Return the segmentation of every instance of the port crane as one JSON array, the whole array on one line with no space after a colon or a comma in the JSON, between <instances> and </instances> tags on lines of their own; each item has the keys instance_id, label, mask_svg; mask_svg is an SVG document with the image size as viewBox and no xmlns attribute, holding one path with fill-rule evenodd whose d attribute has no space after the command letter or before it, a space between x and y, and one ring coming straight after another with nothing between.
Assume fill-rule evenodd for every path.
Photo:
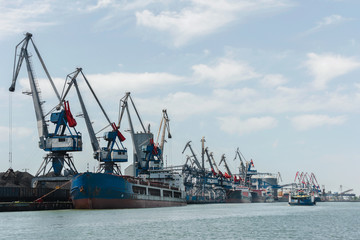
<instances>
[{"instance_id":1,"label":"port crane","mask_svg":"<svg viewBox=\"0 0 360 240\"><path fill-rule=\"evenodd\" d=\"M238 156L240 163L240 175L242 179L243 182L244 180L244 184L247 177L247 168L242 158L242 154L239 150L239 148L237 148L234 159L234 162Z\"/></svg>"},{"instance_id":2,"label":"port crane","mask_svg":"<svg viewBox=\"0 0 360 240\"><path fill-rule=\"evenodd\" d=\"M215 161L213 154L213 152L211 152L210 155L210 157L212 161L213 166L215 166L217 172L220 177L223 177L223 175L221 171L219 169Z\"/></svg>"},{"instance_id":3,"label":"port crane","mask_svg":"<svg viewBox=\"0 0 360 240\"><path fill-rule=\"evenodd\" d=\"M231 185L229 181L224 181L223 175L219 170L213 158L212 153L209 153L208 147L204 147L205 139L204 136L201 140L202 146L201 163L198 159L193 149L190 141L187 142L182 152L183 153L189 148L191 152L192 156L186 156L187 158L186 162L183 167L184 183L188 195L192 196L192 201L197 201L204 198L205 195L209 202L213 202L222 201L225 197L226 193L223 187L225 186L227 187ZM205 154L211 168L211 171L206 170L204 165L205 161ZM189 160L192 164L190 167L188 164ZM215 167L217 171L217 174L214 169Z\"/></svg>"},{"instance_id":4,"label":"port crane","mask_svg":"<svg viewBox=\"0 0 360 240\"><path fill-rule=\"evenodd\" d=\"M66 76L66 83L68 86L63 95L62 100L66 97L73 85L76 91L81 108L82 112L89 135L94 154L93 153L94 158L100 162L100 166L97 172L113 173L121 175L121 171L117 163L122 162L128 162L127 150L122 143L125 139L125 138L119 130L115 123L111 121L90 84L83 72L82 68L78 68L73 72ZM103 138L107 143L107 147L100 147L100 145L93 127L86 107L81 93L77 79L79 75L81 75L86 84L97 103L108 123L108 124L105 128L110 126L113 130L104 132Z\"/></svg>"},{"instance_id":5,"label":"port crane","mask_svg":"<svg viewBox=\"0 0 360 240\"><path fill-rule=\"evenodd\" d=\"M217 176L219 174L215 172L213 163L212 162L210 155L208 151L208 147L206 147L204 151L205 151L207 157L207 161L208 161L211 168L211 171L213 176Z\"/></svg>"},{"instance_id":6,"label":"port crane","mask_svg":"<svg viewBox=\"0 0 360 240\"><path fill-rule=\"evenodd\" d=\"M301 173L298 171L295 176L294 183L293 185L304 188L306 188L314 192L320 192L321 190L314 173L309 174L306 172L301 172Z\"/></svg>"},{"instance_id":7,"label":"port crane","mask_svg":"<svg viewBox=\"0 0 360 240\"><path fill-rule=\"evenodd\" d=\"M222 154L221 159L219 163L219 167L223 161L224 162L224 166L225 166L227 172L225 172L224 177L227 178L232 178L232 174L230 169L226 161L226 159L225 154Z\"/></svg>"},{"instance_id":8,"label":"port crane","mask_svg":"<svg viewBox=\"0 0 360 240\"><path fill-rule=\"evenodd\" d=\"M192 154L193 159L192 157L192 159L195 164L198 168L199 170L203 171L203 168L197 158L196 155L193 150L190 144L191 142L192 141L188 141L185 146L183 152L182 150L182 154L184 153L187 148L189 148Z\"/></svg>"},{"instance_id":9,"label":"port crane","mask_svg":"<svg viewBox=\"0 0 360 240\"><path fill-rule=\"evenodd\" d=\"M152 170L159 170L163 169L163 165L162 152L160 148L154 144L154 140L153 133L150 132L150 124L146 130L136 107L133 100L130 95L130 92L127 92L124 97L120 101L121 105L119 119L117 127L119 128L122 122L123 117L126 110L128 118L128 122L130 127L130 132L132 139L134 153L133 158L133 174L135 177L141 174L148 174ZM138 132L135 132L130 112L129 105L129 101L133 108L141 125L142 131Z\"/></svg>"},{"instance_id":10,"label":"port crane","mask_svg":"<svg viewBox=\"0 0 360 240\"><path fill-rule=\"evenodd\" d=\"M68 101L60 101L60 96L41 56L34 42L33 42L31 33L26 33L25 37L15 48L15 53L13 73L12 83L9 89L10 92L14 92L17 79L24 61L26 65L31 91L28 95L32 97L37 123L39 138L39 148L47 152L42 163L33 180L32 184L34 188L38 182L47 181L65 181L71 179L71 175L77 173L72 158L67 152L73 152L82 151L82 137L80 132L76 131L76 121L72 116ZM45 114L43 107L44 101L41 100L40 93L41 91L38 82L35 77L31 56L28 50L29 45L32 45L39 60L47 76L53 90L59 102L49 113ZM48 115L50 115L50 122L55 125L55 130L51 133L48 127ZM47 176L52 169L55 176ZM63 167L69 167L66 169Z\"/></svg>"},{"instance_id":11,"label":"port crane","mask_svg":"<svg viewBox=\"0 0 360 240\"><path fill-rule=\"evenodd\" d=\"M348 193L353 191L353 189L347 189L349 190L342 191L339 193L338 194L339 196L346 195Z\"/></svg>"},{"instance_id":12,"label":"port crane","mask_svg":"<svg viewBox=\"0 0 360 240\"><path fill-rule=\"evenodd\" d=\"M161 151L161 159L163 159L164 146L165 142L165 134L167 130L168 136L168 138L172 138L170 131L169 121L170 121L169 117L168 116L167 111L168 110L164 109L162 111L162 118L160 124L156 142L156 147L157 145L160 149ZM161 132L161 136L160 143L159 142L159 138Z\"/></svg>"}]
</instances>

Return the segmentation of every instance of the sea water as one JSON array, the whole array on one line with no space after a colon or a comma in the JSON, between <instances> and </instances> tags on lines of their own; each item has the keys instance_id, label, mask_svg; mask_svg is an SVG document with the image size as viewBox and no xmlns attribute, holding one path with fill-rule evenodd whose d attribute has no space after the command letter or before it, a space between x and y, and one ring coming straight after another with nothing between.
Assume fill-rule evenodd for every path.
<instances>
[{"instance_id":1,"label":"sea water","mask_svg":"<svg viewBox=\"0 0 360 240\"><path fill-rule=\"evenodd\" d=\"M190 205L183 207L155 208L147 209L91 210L69 210L14 212L0 212L0 239L125 239L243 239L360 239L360 202L347 203L333 202L321 202L314 206L289 206L285 203L222 204Z\"/></svg>"}]
</instances>

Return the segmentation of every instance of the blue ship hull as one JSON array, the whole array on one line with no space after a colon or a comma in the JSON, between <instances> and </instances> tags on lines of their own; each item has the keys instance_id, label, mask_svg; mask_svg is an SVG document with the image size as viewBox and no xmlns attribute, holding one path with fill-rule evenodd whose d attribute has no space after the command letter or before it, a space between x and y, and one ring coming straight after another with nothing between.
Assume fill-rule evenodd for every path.
<instances>
[{"instance_id":1,"label":"blue ship hull","mask_svg":"<svg viewBox=\"0 0 360 240\"><path fill-rule=\"evenodd\" d=\"M186 205L186 201L183 192L176 188L172 188L165 184L157 182L145 181L141 179L127 176L122 176L111 174L86 172L77 175L72 179L71 192L71 198L75 209L104 209L127 208L142 208L159 207L182 206Z\"/></svg>"},{"instance_id":2,"label":"blue ship hull","mask_svg":"<svg viewBox=\"0 0 360 240\"><path fill-rule=\"evenodd\" d=\"M313 196L305 195L306 196L302 195L304 196L290 196L289 199L289 205L299 205L308 206L312 206L316 204L315 198Z\"/></svg>"}]
</instances>

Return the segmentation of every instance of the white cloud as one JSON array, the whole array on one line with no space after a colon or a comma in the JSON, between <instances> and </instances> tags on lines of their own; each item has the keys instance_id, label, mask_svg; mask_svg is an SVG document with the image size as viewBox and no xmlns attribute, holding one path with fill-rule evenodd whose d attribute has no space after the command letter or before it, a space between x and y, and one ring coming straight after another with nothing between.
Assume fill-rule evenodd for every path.
<instances>
[{"instance_id":1,"label":"white cloud","mask_svg":"<svg viewBox=\"0 0 360 240\"><path fill-rule=\"evenodd\" d=\"M304 113L324 111L333 111L347 113L357 110L356 106L360 105L360 96L356 92L352 94L348 93L344 94L333 92L322 94L314 94L306 88L302 89L292 88L280 86L272 90L265 90L249 88L240 88L226 89L228 88L215 89L209 94L196 94L197 85L192 88L196 92L175 92L147 99L141 99L141 105L146 106L141 110L150 114L153 112L160 112L162 108L167 108L178 121L201 115L206 116L220 115L225 116L230 115L241 116L271 114L295 113L299 114ZM169 91L175 91L172 86ZM154 106L159 106L154 110Z\"/></svg>"},{"instance_id":2,"label":"white cloud","mask_svg":"<svg viewBox=\"0 0 360 240\"><path fill-rule=\"evenodd\" d=\"M263 79L260 80L261 84L265 87L276 87L283 84L287 83L287 80L283 75L279 74L267 74L269 75L265 75Z\"/></svg>"},{"instance_id":3,"label":"white cloud","mask_svg":"<svg viewBox=\"0 0 360 240\"><path fill-rule=\"evenodd\" d=\"M138 25L156 29L156 30L168 32L174 37L174 45L179 46L183 45L193 38L209 34L231 22L236 20L241 17L259 10L277 8L288 6L287 1L279 0L225 0L215 1L191 0L186 2L190 4L179 11L163 11L158 14L156 14L148 10L145 10L136 12L137 23Z\"/></svg>"},{"instance_id":4,"label":"white cloud","mask_svg":"<svg viewBox=\"0 0 360 240\"><path fill-rule=\"evenodd\" d=\"M294 117L291 120L293 125L296 129L301 131L304 130L308 130L312 128L319 127L326 125L340 125L344 123L347 120L345 116L330 117L326 115L317 115L305 114L307 115L302 115Z\"/></svg>"},{"instance_id":5,"label":"white cloud","mask_svg":"<svg viewBox=\"0 0 360 240\"><path fill-rule=\"evenodd\" d=\"M305 66L309 69L308 70L315 78L313 82L313 87L316 89L324 89L329 81L335 78L345 74L356 69L360 67L360 62L352 58L349 58L338 55L330 54L321 54L323 55L312 53L307 54L308 58L309 59L305 62Z\"/></svg>"},{"instance_id":6,"label":"white cloud","mask_svg":"<svg viewBox=\"0 0 360 240\"><path fill-rule=\"evenodd\" d=\"M55 92L54 91L49 80L44 78L35 79L37 80L40 91L40 96L45 99L50 98L56 98ZM30 84L28 78L22 78L17 80L18 83L15 91L22 92L30 92ZM52 78L53 81L60 95L65 82L65 77L64 79L60 78Z\"/></svg>"},{"instance_id":7,"label":"white cloud","mask_svg":"<svg viewBox=\"0 0 360 240\"><path fill-rule=\"evenodd\" d=\"M145 92L149 92L161 89L168 86L183 82L185 79L181 77L167 73L130 73L114 72L107 74L94 74L86 76L89 81L98 94L105 96L118 96L120 92L121 94L130 91L135 91L138 93Z\"/></svg>"},{"instance_id":8,"label":"white cloud","mask_svg":"<svg viewBox=\"0 0 360 240\"><path fill-rule=\"evenodd\" d=\"M93 28L99 31L108 30L113 30L118 28L129 22L134 20L134 11L145 8L153 4L162 4L162 0L134 0L130 1L124 0L98 0L95 5L91 5L83 4L86 6L81 6L77 9L79 12L92 13L103 11L105 13L101 13L100 18L93 24Z\"/></svg>"},{"instance_id":9,"label":"white cloud","mask_svg":"<svg viewBox=\"0 0 360 240\"><path fill-rule=\"evenodd\" d=\"M109 9L116 12L123 11L128 11L146 7L151 4L154 3L158 3L163 1L159 0L134 0L130 1L124 0L117 1L119 0L98 0L96 4L97 5L90 5L85 8L86 11L90 12L97 11L103 9ZM113 15L111 15L111 17L116 17ZM106 17L109 18L109 16Z\"/></svg>"},{"instance_id":10,"label":"white cloud","mask_svg":"<svg viewBox=\"0 0 360 240\"><path fill-rule=\"evenodd\" d=\"M271 117L265 117L251 118L244 120L234 117L219 117L218 120L220 121L221 129L226 132L232 134L237 134L242 135L262 130L269 129L273 128L277 126L277 121L275 118Z\"/></svg>"},{"instance_id":11,"label":"white cloud","mask_svg":"<svg viewBox=\"0 0 360 240\"><path fill-rule=\"evenodd\" d=\"M211 66L203 64L195 65L192 67L194 74L195 81L201 82L204 80L209 80L214 82L216 86L226 86L231 85L240 81L256 78L262 76L257 73L249 66L245 63L237 62L233 60L229 59L220 59L215 65Z\"/></svg>"},{"instance_id":12,"label":"white cloud","mask_svg":"<svg viewBox=\"0 0 360 240\"><path fill-rule=\"evenodd\" d=\"M228 102L244 100L254 97L258 96L258 92L254 89L248 88L242 88L240 89L235 89L231 90L227 89L215 89L213 92L213 94L216 99L220 99L223 101L230 101Z\"/></svg>"},{"instance_id":13,"label":"white cloud","mask_svg":"<svg viewBox=\"0 0 360 240\"><path fill-rule=\"evenodd\" d=\"M9 140L8 135L9 137L9 131L8 127L0 126L0 142L4 141L4 142Z\"/></svg>"},{"instance_id":14,"label":"white cloud","mask_svg":"<svg viewBox=\"0 0 360 240\"><path fill-rule=\"evenodd\" d=\"M140 105L145 106L141 111L148 114L159 113L163 108L167 108L173 117L180 121L188 118L206 114L211 113L216 111L217 112L221 111L223 107L222 102L212 97L195 94L187 92L177 92L175 93L171 93L164 97L157 97L150 99L138 99L137 101ZM158 108L154 111L154 107Z\"/></svg>"},{"instance_id":15,"label":"white cloud","mask_svg":"<svg viewBox=\"0 0 360 240\"><path fill-rule=\"evenodd\" d=\"M13 127L12 130L12 138L22 138L30 136L34 134L34 131L31 129L23 127ZM9 140L9 127L1 126L0 127L0 142L8 142Z\"/></svg>"},{"instance_id":16,"label":"white cloud","mask_svg":"<svg viewBox=\"0 0 360 240\"><path fill-rule=\"evenodd\" d=\"M113 0L98 0L96 5L91 5L86 7L86 11L89 11L90 12L105 8L107 8L114 5L116 2Z\"/></svg>"},{"instance_id":17,"label":"white cloud","mask_svg":"<svg viewBox=\"0 0 360 240\"><path fill-rule=\"evenodd\" d=\"M157 91L161 91L168 88L169 86L174 87L178 84L188 82L188 80L178 76L166 73L135 73L113 72L106 74L90 74L86 75L87 80L89 81L97 96L101 96L102 101L108 102L109 99L116 99L117 102L126 92L136 92L136 94L156 92ZM54 92L48 79L41 78L37 79L41 94L41 100L46 102L43 107L45 114L58 104L58 101ZM77 79L80 89L84 98L94 99L92 96L87 96L91 93L80 75ZM30 90L29 80L26 78L20 78L16 91L18 93ZM61 95L65 80L60 78L52 78L60 94ZM67 99L71 100L74 96L77 103L77 98L75 94L75 89L72 89L69 93ZM26 101L30 101L30 96L24 100ZM65 86L67 89L68 85Z\"/></svg>"},{"instance_id":18,"label":"white cloud","mask_svg":"<svg viewBox=\"0 0 360 240\"><path fill-rule=\"evenodd\" d=\"M174 38L174 45L179 46L183 45L187 42L192 38L204 35L211 33L216 29L224 25L233 20L233 16L224 16L216 12L210 11L199 12L195 12L191 10L184 10L180 13L167 11L160 14L156 15L148 10L144 10L144 11L136 13L137 23L138 25L147 27L154 28L160 31L165 31L169 32Z\"/></svg>"},{"instance_id":19,"label":"white cloud","mask_svg":"<svg viewBox=\"0 0 360 240\"><path fill-rule=\"evenodd\" d=\"M54 25L55 23L48 20L46 21L41 20L41 17L45 16L51 12L51 4L47 1L36 1L29 3L22 1L1 1L0 8L0 16L1 14L0 23L0 39L15 34L24 33L27 31L33 31L43 27Z\"/></svg>"},{"instance_id":20,"label":"white cloud","mask_svg":"<svg viewBox=\"0 0 360 240\"><path fill-rule=\"evenodd\" d=\"M335 14L330 16L325 17L319 22L316 25L316 26L309 30L307 33L309 33L317 31L323 28L328 26L333 25L339 24L345 21L351 20L352 19L345 18L340 15Z\"/></svg>"}]
</instances>

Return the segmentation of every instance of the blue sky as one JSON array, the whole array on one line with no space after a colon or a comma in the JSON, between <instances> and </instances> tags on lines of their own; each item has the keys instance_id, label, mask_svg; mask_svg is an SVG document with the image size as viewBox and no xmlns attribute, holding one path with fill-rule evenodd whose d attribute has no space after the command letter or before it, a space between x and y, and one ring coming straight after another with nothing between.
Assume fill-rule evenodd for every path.
<instances>
[{"instance_id":1,"label":"blue sky","mask_svg":"<svg viewBox=\"0 0 360 240\"><path fill-rule=\"evenodd\" d=\"M2 158L0 170L5 171L9 166L9 95L8 91L11 81L15 46L22 40L26 32L31 32L52 77L60 89L66 76L78 67L82 67L108 113L115 122L118 116L119 100L130 90L144 122L150 123L152 131L156 134L161 118L161 110L166 108L171 119L170 126L173 137L165 146L168 165L184 164L186 155L181 153L187 141L191 141L200 158L200 139L205 136L206 144L218 160L224 152L234 172L240 163L233 161L237 146L248 160L253 159L257 169L262 172L280 172L284 183L292 182L297 171L312 172L316 175L318 182L328 190L339 191L340 184L345 189L353 188L360 195L359 127L360 95L360 40L358 11L360 2L353 0L222 0L218 1L198 0L173 1L169 0L115 1L111 0L85 1L0 1L0 84L0 108L2 115L0 122L0 151ZM16 92L12 94L13 160L12 167L16 170L28 169L33 174L37 171L45 153L36 146L38 140L35 117L31 99L20 93L29 88L25 68L18 79ZM75 165L81 172L98 164L93 160L83 120L79 118L77 129L84 134L85 152L74 153ZM44 75L34 57L34 63L46 109L50 109L56 99L44 79ZM85 93L95 129L99 129L106 124L89 95ZM69 100L74 116L81 111L73 93ZM128 140L124 145L131 149L130 135L124 133Z\"/></svg>"}]
</instances>

